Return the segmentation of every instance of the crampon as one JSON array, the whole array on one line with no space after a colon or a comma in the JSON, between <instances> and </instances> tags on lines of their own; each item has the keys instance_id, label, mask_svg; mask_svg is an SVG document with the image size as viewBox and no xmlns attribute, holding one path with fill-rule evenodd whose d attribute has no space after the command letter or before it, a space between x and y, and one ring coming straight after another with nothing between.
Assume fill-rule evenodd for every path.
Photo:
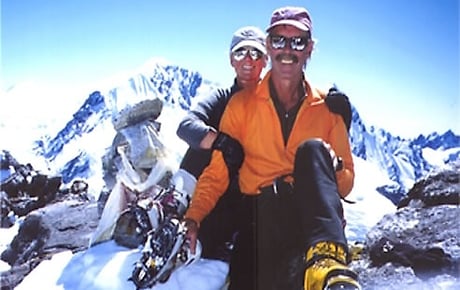
<instances>
[{"instance_id":1,"label":"crampon","mask_svg":"<svg viewBox=\"0 0 460 290\"><path fill-rule=\"evenodd\" d=\"M140 260L136 263L131 276L129 279L136 285L137 289L141 289L150 288L157 283L165 283L169 278L172 272L179 267L191 264L199 258L201 254L201 245L197 244L196 253L192 254L189 247L188 242L185 238L186 230L185 226L180 222L179 218L169 216L155 231L151 231L148 236Z\"/></svg>"}]
</instances>

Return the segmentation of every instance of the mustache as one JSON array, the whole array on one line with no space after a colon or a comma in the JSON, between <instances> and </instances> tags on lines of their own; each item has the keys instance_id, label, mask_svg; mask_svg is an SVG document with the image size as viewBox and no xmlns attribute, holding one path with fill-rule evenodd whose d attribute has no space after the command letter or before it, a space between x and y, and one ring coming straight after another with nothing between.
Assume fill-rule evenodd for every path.
<instances>
[{"instance_id":1,"label":"mustache","mask_svg":"<svg viewBox=\"0 0 460 290\"><path fill-rule=\"evenodd\" d=\"M299 61L298 57L296 55L284 53L279 53L275 58L276 61L281 61L282 59L287 60L291 60L295 63L298 63Z\"/></svg>"}]
</instances>

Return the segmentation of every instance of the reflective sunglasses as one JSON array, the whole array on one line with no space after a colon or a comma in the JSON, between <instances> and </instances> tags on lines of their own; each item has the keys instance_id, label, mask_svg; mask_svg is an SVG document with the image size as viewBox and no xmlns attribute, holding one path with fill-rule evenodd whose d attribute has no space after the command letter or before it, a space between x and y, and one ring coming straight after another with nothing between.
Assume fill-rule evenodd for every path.
<instances>
[{"instance_id":1,"label":"reflective sunglasses","mask_svg":"<svg viewBox=\"0 0 460 290\"><path fill-rule=\"evenodd\" d=\"M232 56L235 61L242 61L249 53L250 58L254 61L258 60L259 59L263 56L263 53L260 51L254 48L241 48L232 53Z\"/></svg>"},{"instance_id":2,"label":"reflective sunglasses","mask_svg":"<svg viewBox=\"0 0 460 290\"><path fill-rule=\"evenodd\" d=\"M270 36L271 46L275 49L281 49L285 48L287 42L288 43L290 44L290 48L297 51L301 51L304 50L307 45L309 41L309 37L291 37L289 38L284 36L278 35L272 35Z\"/></svg>"}]
</instances>

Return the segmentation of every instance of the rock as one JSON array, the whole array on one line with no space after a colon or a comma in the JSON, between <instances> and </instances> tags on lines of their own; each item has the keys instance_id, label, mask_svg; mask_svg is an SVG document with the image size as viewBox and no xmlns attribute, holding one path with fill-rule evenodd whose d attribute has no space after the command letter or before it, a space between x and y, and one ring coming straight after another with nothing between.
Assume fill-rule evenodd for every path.
<instances>
[{"instance_id":1,"label":"rock","mask_svg":"<svg viewBox=\"0 0 460 290\"><path fill-rule=\"evenodd\" d=\"M2 206L1 216L2 222L2 226L8 226L8 217L11 211L18 216L24 216L36 209L40 208L53 201L57 195L63 179L59 176L49 176L42 174L34 169L31 164L21 165L23 164L15 164L13 173L1 182L1 187L2 193L1 197L2 201L7 206Z\"/></svg>"},{"instance_id":2,"label":"rock","mask_svg":"<svg viewBox=\"0 0 460 290\"><path fill-rule=\"evenodd\" d=\"M439 247L455 258L460 258L460 241L458 238L460 235L460 228L458 225L458 218L460 215L460 208L452 205L443 205L427 208L406 208L398 210L396 213L387 215L370 230L367 236L366 246L370 247L374 246L383 236L391 240L408 244L416 248L422 249L432 247Z\"/></svg>"},{"instance_id":3,"label":"rock","mask_svg":"<svg viewBox=\"0 0 460 290\"><path fill-rule=\"evenodd\" d=\"M363 252L358 260L354 260L350 265L359 275L363 290L421 289L460 289L459 265L460 261L460 229L459 224L460 210L458 203L460 189L459 180L459 163L455 163L452 167L439 171L416 183L399 209L394 213L385 215L367 234Z\"/></svg>"},{"instance_id":4,"label":"rock","mask_svg":"<svg viewBox=\"0 0 460 290\"><path fill-rule=\"evenodd\" d=\"M451 164L450 166L443 170L435 171L426 178L420 181L418 181L408 193L406 197L402 199L398 205L398 208L402 208L407 206L418 207L426 207L446 204L459 205L460 203L460 161Z\"/></svg>"},{"instance_id":5,"label":"rock","mask_svg":"<svg viewBox=\"0 0 460 290\"><path fill-rule=\"evenodd\" d=\"M112 121L114 127L116 131L120 130L126 127L131 126L145 120L156 120L161 113L163 106L163 102L158 98L150 99L144 100L138 103L131 107L124 108L120 113L116 115Z\"/></svg>"},{"instance_id":6,"label":"rock","mask_svg":"<svg viewBox=\"0 0 460 290\"><path fill-rule=\"evenodd\" d=\"M8 150L1 150L0 153L0 169L6 169L17 168L20 164L11 154Z\"/></svg>"},{"instance_id":7,"label":"rock","mask_svg":"<svg viewBox=\"0 0 460 290\"><path fill-rule=\"evenodd\" d=\"M1 273L0 289L3 290L11 290L15 288L24 278L26 275L30 273L37 264L37 262L33 260L29 261L28 261L24 264L13 267L9 270Z\"/></svg>"},{"instance_id":8,"label":"rock","mask_svg":"<svg viewBox=\"0 0 460 290\"><path fill-rule=\"evenodd\" d=\"M43 226L40 216L32 215L25 219L20 227L18 233L14 238L7 249L1 253L1 259L12 266L16 265L20 265L31 259L42 255L44 245L49 236L49 230Z\"/></svg>"},{"instance_id":9,"label":"rock","mask_svg":"<svg viewBox=\"0 0 460 290\"><path fill-rule=\"evenodd\" d=\"M372 262L372 266L376 267L380 267L388 263L392 263L398 266L410 267L418 277L422 278L430 276L434 276L441 274L456 275L458 272L458 261L448 254L441 247L417 248L407 243L393 241L387 238L383 237L369 249L369 255Z\"/></svg>"},{"instance_id":10,"label":"rock","mask_svg":"<svg viewBox=\"0 0 460 290\"><path fill-rule=\"evenodd\" d=\"M405 267L398 267L393 264L389 263L386 264L381 267L371 267L364 261L352 262L352 268L359 273L359 280L363 290L453 290L460 289L460 284L459 279L450 275L440 275L422 280L416 276L411 268ZM444 287L440 289L439 285L443 285Z\"/></svg>"},{"instance_id":11,"label":"rock","mask_svg":"<svg viewBox=\"0 0 460 290\"><path fill-rule=\"evenodd\" d=\"M82 201L70 194L65 200L45 206L28 214L12 242L9 246L1 255L1 259L13 266L10 270L1 273L1 281L2 289L12 289L22 281L24 277L38 265L42 260L50 258L53 255L65 250L70 250L75 252L84 250L88 248L91 235L97 226L99 218L96 202L88 202ZM2 285L9 285L13 287L5 286Z\"/></svg>"},{"instance_id":12,"label":"rock","mask_svg":"<svg viewBox=\"0 0 460 290\"><path fill-rule=\"evenodd\" d=\"M53 204L39 210L35 213L40 215L45 228L49 229L50 235L44 246L44 251L50 253L69 249L75 252L88 248L90 238L98 223L99 217L97 210L97 205L94 201L90 203L77 200L65 200L65 201Z\"/></svg>"}]
</instances>

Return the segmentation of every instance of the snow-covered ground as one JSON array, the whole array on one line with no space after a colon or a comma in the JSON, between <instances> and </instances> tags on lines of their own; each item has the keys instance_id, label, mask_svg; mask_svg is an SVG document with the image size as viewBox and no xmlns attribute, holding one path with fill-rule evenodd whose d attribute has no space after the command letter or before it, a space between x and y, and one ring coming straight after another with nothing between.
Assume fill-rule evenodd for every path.
<instances>
[{"instance_id":1,"label":"snow-covered ground","mask_svg":"<svg viewBox=\"0 0 460 290\"><path fill-rule=\"evenodd\" d=\"M393 212L397 209L391 201L377 192L375 188L385 184L391 183L376 166L356 157L354 158L355 170L355 180L353 189L347 199L356 203L351 204L343 202L345 218L347 222L346 233L347 238L350 242L355 241L363 241L367 232L373 226L386 214Z\"/></svg>"},{"instance_id":2,"label":"snow-covered ground","mask_svg":"<svg viewBox=\"0 0 460 290\"><path fill-rule=\"evenodd\" d=\"M129 249L119 246L113 240L95 246L84 252L73 254L69 251L55 255L51 260L44 261L14 289L19 290L41 289L52 290L86 290L90 289L95 290L119 290L136 289L135 285L127 279L131 276L134 263L140 258L140 249ZM151 289L160 290L174 290L219 289L224 285L228 270L228 265L220 261L202 259L184 268L180 268L176 270L165 284L157 284Z\"/></svg>"}]
</instances>

